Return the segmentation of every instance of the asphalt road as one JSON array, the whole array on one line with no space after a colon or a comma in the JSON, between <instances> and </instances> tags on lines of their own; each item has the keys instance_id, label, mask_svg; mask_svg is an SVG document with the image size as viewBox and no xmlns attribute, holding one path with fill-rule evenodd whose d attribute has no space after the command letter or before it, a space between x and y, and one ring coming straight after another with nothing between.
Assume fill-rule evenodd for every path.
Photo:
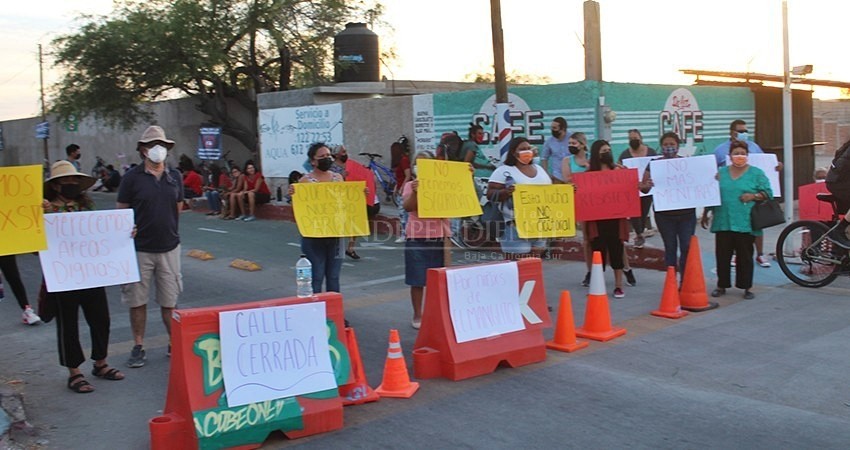
<instances>
[{"instance_id":1,"label":"asphalt road","mask_svg":"<svg viewBox=\"0 0 850 450\"><path fill-rule=\"evenodd\" d=\"M570 354L549 351L546 362L513 369L503 368L489 375L462 381L422 380L419 392L410 400L387 399L345 409L345 427L339 431L292 441L273 434L263 448L298 446L325 448L844 448L850 447L850 360L846 346L850 338L850 280L840 279L826 289L803 289L790 284L776 266L767 269L756 267L756 299L744 302L736 290L720 299L721 308L674 321L647 314L658 306L664 273L637 269L638 286L626 288L626 299L610 300L613 323L628 329L627 336L605 343L592 342L587 349ZM148 420L160 414L165 402L169 359L165 356L167 338L154 308L150 310L146 343L148 363L141 369L123 367L132 345L127 310L121 303L117 286L108 289L112 321L110 363L122 369L128 378L117 383L88 377L98 390L90 395L76 395L65 387L66 370L58 365L54 323L29 328L20 323L20 312L7 287L7 299L0 303L0 362L1 380L23 393L30 422L36 427L38 447L56 449L149 448ZM294 295L294 265L300 253L295 224L276 221L237 223L188 212L181 215L182 250L203 249L216 256L210 262L183 257L184 291L180 308L238 303ZM374 238L358 247L361 261L346 260L341 276L346 315L356 330L368 379L373 386L380 383L390 327L399 329L409 368L415 333L409 324L411 313L400 245L389 238ZM556 307L559 291L570 289L577 323L584 319L583 262L544 261L545 287L549 303ZM41 272L35 255L17 257L33 303ZM700 231L707 286L714 286L712 236ZM262 271L248 273L227 266L236 257L260 263ZM493 255L454 251L455 263L470 263ZM102 208L111 206L114 194L95 194ZM661 246L656 236L648 244ZM612 290L611 273L605 281ZM89 361L81 368L89 374Z\"/></svg>"}]
</instances>

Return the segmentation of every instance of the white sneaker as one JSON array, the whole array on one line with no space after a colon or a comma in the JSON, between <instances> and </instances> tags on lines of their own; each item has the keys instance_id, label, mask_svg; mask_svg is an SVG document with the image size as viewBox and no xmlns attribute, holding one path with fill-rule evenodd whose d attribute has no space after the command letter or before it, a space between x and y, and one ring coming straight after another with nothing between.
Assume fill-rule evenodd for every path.
<instances>
[{"instance_id":1,"label":"white sneaker","mask_svg":"<svg viewBox=\"0 0 850 450\"><path fill-rule=\"evenodd\" d=\"M760 255L756 257L756 262L762 267L768 268L772 266L769 260L764 255Z\"/></svg>"},{"instance_id":2,"label":"white sneaker","mask_svg":"<svg viewBox=\"0 0 850 450\"><path fill-rule=\"evenodd\" d=\"M40 317L33 311L31 307L27 306L25 310L23 311L22 316L22 320L24 324L29 325L35 325L41 322Z\"/></svg>"},{"instance_id":3,"label":"white sneaker","mask_svg":"<svg viewBox=\"0 0 850 450\"><path fill-rule=\"evenodd\" d=\"M395 239L395 243L403 243L407 240L404 237L400 236Z\"/></svg>"}]
</instances>

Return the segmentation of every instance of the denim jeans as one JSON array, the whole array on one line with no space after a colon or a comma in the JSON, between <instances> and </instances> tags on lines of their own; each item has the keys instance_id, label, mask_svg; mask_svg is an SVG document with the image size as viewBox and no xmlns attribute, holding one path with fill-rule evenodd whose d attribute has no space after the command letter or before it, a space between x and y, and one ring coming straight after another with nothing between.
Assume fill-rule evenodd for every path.
<instances>
[{"instance_id":1,"label":"denim jeans","mask_svg":"<svg viewBox=\"0 0 850 450\"><path fill-rule=\"evenodd\" d=\"M342 259L340 249L340 238L309 238L303 237L301 247L302 251L306 256L312 265L312 286L314 294L322 292L322 283L326 280L326 291L331 292L340 292L340 276L342 264Z\"/></svg>"},{"instance_id":2,"label":"denim jeans","mask_svg":"<svg viewBox=\"0 0 850 450\"><path fill-rule=\"evenodd\" d=\"M211 211L221 213L221 197L219 192L215 190L210 190L212 191L207 191L206 197L208 201L209 208Z\"/></svg>"},{"instance_id":3,"label":"denim jeans","mask_svg":"<svg viewBox=\"0 0 850 450\"><path fill-rule=\"evenodd\" d=\"M675 266L680 273L684 273L689 247L691 236L695 234L696 220L696 215L694 211L686 214L671 215L671 214L656 213L655 217L657 228L661 235L665 249L665 267ZM681 256L677 259L677 250L680 250Z\"/></svg>"}]
</instances>

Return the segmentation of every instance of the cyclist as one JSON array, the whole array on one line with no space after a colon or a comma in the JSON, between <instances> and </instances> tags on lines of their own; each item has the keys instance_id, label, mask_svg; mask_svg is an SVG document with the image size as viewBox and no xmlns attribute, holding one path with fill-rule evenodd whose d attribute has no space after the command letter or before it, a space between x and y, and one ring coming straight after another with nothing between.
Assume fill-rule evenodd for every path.
<instances>
[{"instance_id":1,"label":"cyclist","mask_svg":"<svg viewBox=\"0 0 850 450\"><path fill-rule=\"evenodd\" d=\"M847 151L850 146L850 141L847 141L837 150L826 177L826 184L828 189L837 200L838 209L847 212L842 220L839 220L838 224L829 231L828 237L837 244L846 249L850 249L850 239L848 239L846 232L850 222L850 181L850 152Z\"/></svg>"}]
</instances>

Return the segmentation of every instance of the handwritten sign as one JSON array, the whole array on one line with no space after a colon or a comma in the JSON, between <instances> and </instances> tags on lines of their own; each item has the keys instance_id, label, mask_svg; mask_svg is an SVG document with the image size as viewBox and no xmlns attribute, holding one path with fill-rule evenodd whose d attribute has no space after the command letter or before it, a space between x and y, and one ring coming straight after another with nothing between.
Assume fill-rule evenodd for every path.
<instances>
[{"instance_id":1,"label":"handwritten sign","mask_svg":"<svg viewBox=\"0 0 850 450\"><path fill-rule=\"evenodd\" d=\"M292 170L304 171L303 165L307 159L307 150L313 142L323 142L330 148L343 143L342 106L338 103L271 109L263 109L259 111L260 152L264 177L287 177Z\"/></svg>"},{"instance_id":2,"label":"handwritten sign","mask_svg":"<svg viewBox=\"0 0 850 450\"><path fill-rule=\"evenodd\" d=\"M691 157L653 160L650 164L651 175L654 186L652 190L655 211L663 211L720 205L720 197L719 184L716 179L717 169L715 158L711 155Z\"/></svg>"},{"instance_id":3,"label":"handwritten sign","mask_svg":"<svg viewBox=\"0 0 850 450\"><path fill-rule=\"evenodd\" d=\"M417 160L419 186L418 187L418 214L420 218L451 218L475 216L483 213L476 193L468 163L426 159Z\"/></svg>"},{"instance_id":4,"label":"handwritten sign","mask_svg":"<svg viewBox=\"0 0 850 450\"><path fill-rule=\"evenodd\" d=\"M228 408L332 389L337 387L329 353L325 302L312 302L310 303L223 312L219 313L222 370Z\"/></svg>"},{"instance_id":5,"label":"handwritten sign","mask_svg":"<svg viewBox=\"0 0 850 450\"><path fill-rule=\"evenodd\" d=\"M781 197L781 190L780 186L779 173L776 169L778 165L778 160L776 155L771 153L748 153L748 165L760 168L765 174L769 180L771 189L774 197ZM726 166L732 166L729 154L726 157Z\"/></svg>"},{"instance_id":6,"label":"handwritten sign","mask_svg":"<svg viewBox=\"0 0 850 450\"><path fill-rule=\"evenodd\" d=\"M293 196L293 209L297 226L302 236L315 238L322 237L336 237L365 236L369 234L369 228L366 210L365 182L355 182L299 183L294 186L295 192Z\"/></svg>"},{"instance_id":7,"label":"handwritten sign","mask_svg":"<svg viewBox=\"0 0 850 450\"><path fill-rule=\"evenodd\" d=\"M457 343L490 337L523 329L524 325L519 303L519 292L518 269L516 262L480 265L447 270L448 298L451 318Z\"/></svg>"},{"instance_id":8,"label":"handwritten sign","mask_svg":"<svg viewBox=\"0 0 850 450\"><path fill-rule=\"evenodd\" d=\"M516 185L513 195L514 211L517 230L520 238L543 238L570 237L576 235L575 218L574 193L573 186L568 184L560 184L558 185Z\"/></svg>"},{"instance_id":9,"label":"handwritten sign","mask_svg":"<svg viewBox=\"0 0 850 450\"><path fill-rule=\"evenodd\" d=\"M618 170L597 171L578 173L573 175L576 186L576 221L591 221L622 218L636 217L640 216L640 201L638 193L638 175L636 169L622 169Z\"/></svg>"},{"instance_id":10,"label":"handwritten sign","mask_svg":"<svg viewBox=\"0 0 850 450\"><path fill-rule=\"evenodd\" d=\"M37 165L26 166L0 167L0 233L3 237L0 241L0 255L10 255L38 251L47 248L47 243L43 228L43 211L41 205L43 197L42 167Z\"/></svg>"},{"instance_id":11,"label":"handwritten sign","mask_svg":"<svg viewBox=\"0 0 850 450\"><path fill-rule=\"evenodd\" d=\"M369 169L352 159L348 159L345 164L345 170L346 172L345 181L364 181L369 192L369 196L366 196L367 205L372 206L375 204L376 194L375 175Z\"/></svg>"},{"instance_id":12,"label":"handwritten sign","mask_svg":"<svg viewBox=\"0 0 850 450\"><path fill-rule=\"evenodd\" d=\"M637 169L638 177L639 181L642 180L647 167L648 167L650 161L654 159L659 158L658 156L649 156L645 157L635 157L624 159L622 162L623 165L628 168ZM647 193L639 192L640 197L652 195L651 191Z\"/></svg>"},{"instance_id":13,"label":"handwritten sign","mask_svg":"<svg viewBox=\"0 0 850 450\"><path fill-rule=\"evenodd\" d=\"M118 209L114 210L44 214L44 227L47 238L47 249L39 252L42 269L48 292L57 292L132 283L140 280L134 242L131 235L134 224L133 209Z\"/></svg>"},{"instance_id":14,"label":"handwritten sign","mask_svg":"<svg viewBox=\"0 0 850 450\"><path fill-rule=\"evenodd\" d=\"M831 203L817 200L817 193L829 193L825 182L803 185L798 188L799 198L799 220L831 221L833 213Z\"/></svg>"}]
</instances>

